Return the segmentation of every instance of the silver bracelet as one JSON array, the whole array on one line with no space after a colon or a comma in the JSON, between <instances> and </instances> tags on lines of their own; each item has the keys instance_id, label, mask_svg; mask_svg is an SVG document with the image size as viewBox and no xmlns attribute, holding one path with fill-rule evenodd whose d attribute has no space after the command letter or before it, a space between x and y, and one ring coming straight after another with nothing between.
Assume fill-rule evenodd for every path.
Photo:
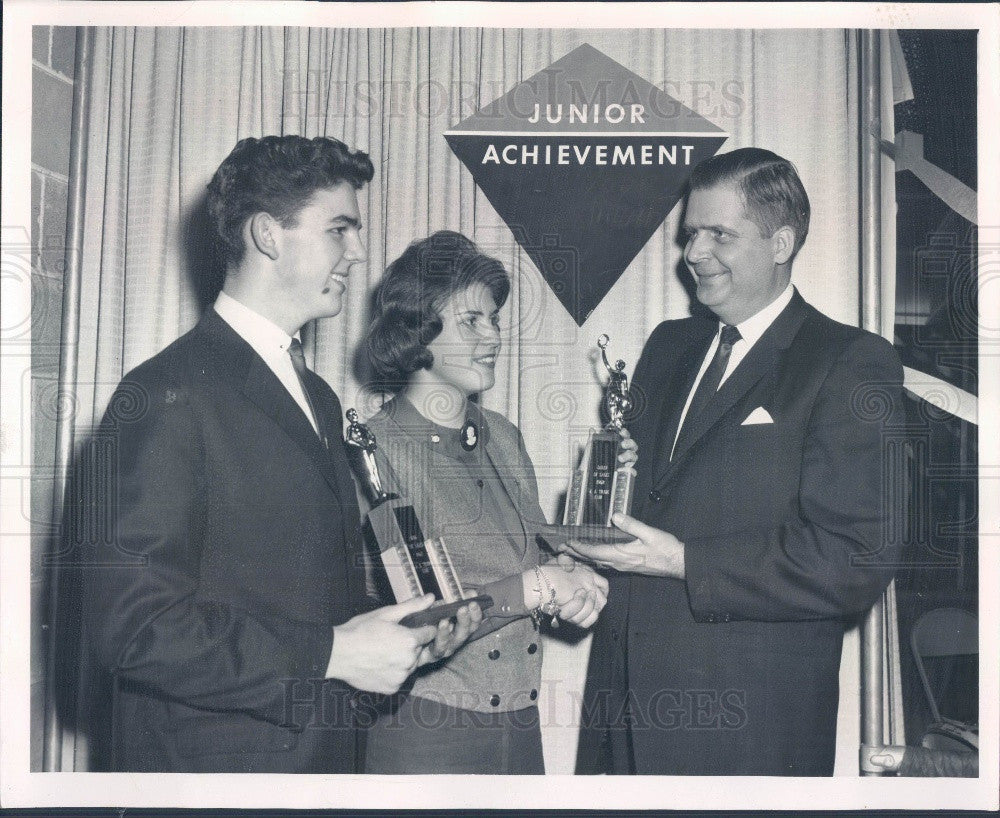
<instances>
[{"instance_id":1,"label":"silver bracelet","mask_svg":"<svg viewBox=\"0 0 1000 818\"><path fill-rule=\"evenodd\" d=\"M541 568L535 565L536 583L535 590L538 594L540 602L530 613L534 623L538 628L541 613L551 617L551 625L554 629L559 627L558 617L561 610L560 606L555 603L556 592ZM544 596L541 585L544 584L549 596L548 602L544 601Z\"/></svg>"}]
</instances>

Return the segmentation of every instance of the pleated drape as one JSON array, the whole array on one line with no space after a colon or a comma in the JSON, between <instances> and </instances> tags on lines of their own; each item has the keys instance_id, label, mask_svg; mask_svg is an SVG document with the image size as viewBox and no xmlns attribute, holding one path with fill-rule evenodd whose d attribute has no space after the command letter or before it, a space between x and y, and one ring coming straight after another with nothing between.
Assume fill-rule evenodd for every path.
<instances>
[{"instance_id":1,"label":"pleated drape","mask_svg":"<svg viewBox=\"0 0 1000 818\"><path fill-rule=\"evenodd\" d=\"M793 279L807 300L840 321L858 323L858 129L855 38L842 30L599 30L208 28L115 28L96 31L92 77L76 418L80 438L91 429L123 374L173 341L196 322L209 285L203 214L205 184L240 137L290 133L333 136L372 155L376 179L360 195L369 262L353 270L343 313L306 330L306 347L311 363L349 405L369 416L379 402L367 392L357 347L367 328L370 295L386 265L412 241L444 227L462 231L503 262L513 276L512 294L502 317L505 344L496 385L482 401L519 424L536 466L543 508L553 518L579 444L598 417L600 387L593 354L598 334L611 335L611 353L634 366L646 338L659 321L688 314L677 234L681 208L675 208L581 329L566 313L445 141L442 132L584 42L649 80L730 134L722 150L754 145L771 149L796 163L810 196L814 213L809 238L795 265ZM548 772L571 772L576 740L576 713L589 643L548 642L541 702ZM856 773L856 744L842 748L841 772Z\"/></svg>"}]
</instances>

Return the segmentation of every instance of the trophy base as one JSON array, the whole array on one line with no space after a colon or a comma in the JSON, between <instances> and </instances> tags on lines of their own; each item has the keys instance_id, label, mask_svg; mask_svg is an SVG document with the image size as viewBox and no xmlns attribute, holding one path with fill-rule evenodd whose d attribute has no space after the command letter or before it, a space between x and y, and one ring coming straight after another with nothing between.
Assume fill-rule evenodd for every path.
<instances>
[{"instance_id":1,"label":"trophy base","mask_svg":"<svg viewBox=\"0 0 1000 818\"><path fill-rule=\"evenodd\" d=\"M543 537L554 542L562 542L570 539L589 544L612 543L620 543L631 542L637 538L616 527L597 524L583 524L579 525L561 524L543 525L540 530Z\"/></svg>"},{"instance_id":2,"label":"trophy base","mask_svg":"<svg viewBox=\"0 0 1000 818\"><path fill-rule=\"evenodd\" d=\"M400 620L399 624L411 628L417 628L426 625L435 625L442 620L454 616L460 608L476 601L484 611L493 605L493 598L488 595L480 595L445 603L433 604L430 608L407 615Z\"/></svg>"}]
</instances>

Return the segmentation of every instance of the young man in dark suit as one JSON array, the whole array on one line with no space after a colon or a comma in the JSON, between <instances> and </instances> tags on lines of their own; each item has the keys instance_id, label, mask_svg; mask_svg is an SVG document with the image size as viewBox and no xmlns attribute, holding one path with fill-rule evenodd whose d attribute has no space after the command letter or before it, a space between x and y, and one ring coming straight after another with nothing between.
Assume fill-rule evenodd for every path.
<instances>
[{"instance_id":1,"label":"young man in dark suit","mask_svg":"<svg viewBox=\"0 0 1000 818\"><path fill-rule=\"evenodd\" d=\"M663 322L652 334L637 365L633 385L647 397L647 409L629 425L640 451L633 515L615 523L638 539L620 546L573 544L578 554L613 569L607 607L594 632L577 769L583 772L737 775L831 775L834 762L840 656L845 625L875 602L891 578L883 537L893 497L885 464L885 431L901 428L902 370L892 346L880 337L830 320L802 300L790 282L792 261L805 240L809 223L809 200L792 164L767 150L742 149L705 160L692 175L684 220L685 260L695 280L697 299L715 315Z\"/></svg>"},{"instance_id":2,"label":"young man in dark suit","mask_svg":"<svg viewBox=\"0 0 1000 818\"><path fill-rule=\"evenodd\" d=\"M365 612L358 506L342 443L342 405L327 384L306 367L297 333L305 323L341 312L350 267L366 259L356 192L373 177L371 160L334 139L287 136L241 140L209 183L209 210L226 279L221 294L196 327L124 378L110 404L100 433L116 447L115 492L103 499L113 535L95 548L86 577L87 628L97 657L113 678L113 769L122 771L354 773L359 752L355 692L393 693L418 665L446 656L476 627L482 615L474 605L460 611L456 623L410 629L397 623L404 615L428 607L431 597Z\"/></svg>"}]
</instances>

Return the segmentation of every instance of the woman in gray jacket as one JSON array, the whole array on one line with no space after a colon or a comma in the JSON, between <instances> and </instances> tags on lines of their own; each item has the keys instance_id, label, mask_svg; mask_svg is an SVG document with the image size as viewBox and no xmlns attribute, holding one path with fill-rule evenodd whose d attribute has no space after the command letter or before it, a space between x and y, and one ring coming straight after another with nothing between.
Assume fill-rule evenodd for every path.
<instances>
[{"instance_id":1,"label":"woman in gray jacket","mask_svg":"<svg viewBox=\"0 0 1000 818\"><path fill-rule=\"evenodd\" d=\"M412 501L425 536L443 538L464 587L495 599L472 638L448 659L420 668L408 689L382 702L368 734L365 773L435 773L540 774L544 772L537 702L542 656L538 625L543 613L589 628L606 602L607 581L589 568L563 557L548 562L537 546L538 527L544 524L533 467L518 429L500 414L479 407L473 397L495 385L494 367L500 350L499 311L509 294L510 280L499 261L481 254L469 238L445 230L412 244L387 270L378 292L367 350L383 389L394 396L368 424L378 443L376 458L387 489ZM624 458L635 460L634 442L626 440Z\"/></svg>"}]
</instances>

